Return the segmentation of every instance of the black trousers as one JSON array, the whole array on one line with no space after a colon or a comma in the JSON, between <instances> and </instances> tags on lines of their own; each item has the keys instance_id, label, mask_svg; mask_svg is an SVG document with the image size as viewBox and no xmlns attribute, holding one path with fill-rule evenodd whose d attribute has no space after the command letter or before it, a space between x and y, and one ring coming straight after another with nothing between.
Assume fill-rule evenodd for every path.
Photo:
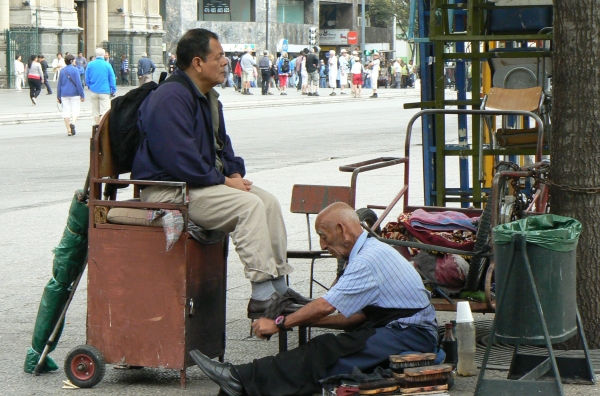
<instances>
[{"instance_id":1,"label":"black trousers","mask_svg":"<svg viewBox=\"0 0 600 396\"><path fill-rule=\"evenodd\" d=\"M39 95L41 91L41 81L40 79L36 79L28 78L28 81L30 89L30 98L37 98Z\"/></svg>"},{"instance_id":2,"label":"black trousers","mask_svg":"<svg viewBox=\"0 0 600 396\"><path fill-rule=\"evenodd\" d=\"M52 93L52 90L49 83L48 78L48 73L44 73L44 84L47 90L47 93L50 94Z\"/></svg>"},{"instance_id":3,"label":"black trousers","mask_svg":"<svg viewBox=\"0 0 600 396\"><path fill-rule=\"evenodd\" d=\"M270 72L268 69L266 70L261 69L262 85L262 94L267 94L270 80Z\"/></svg>"}]
</instances>

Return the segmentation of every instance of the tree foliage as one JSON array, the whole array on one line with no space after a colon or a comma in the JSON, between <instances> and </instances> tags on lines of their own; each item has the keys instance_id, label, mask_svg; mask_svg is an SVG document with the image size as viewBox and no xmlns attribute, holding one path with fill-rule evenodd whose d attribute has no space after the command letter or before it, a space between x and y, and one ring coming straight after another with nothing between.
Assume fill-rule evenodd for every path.
<instances>
[{"instance_id":1,"label":"tree foliage","mask_svg":"<svg viewBox=\"0 0 600 396\"><path fill-rule=\"evenodd\" d=\"M391 25L394 15L395 17L404 37L408 29L410 3L408 0L370 0L367 15L375 25L379 27L386 27Z\"/></svg>"}]
</instances>

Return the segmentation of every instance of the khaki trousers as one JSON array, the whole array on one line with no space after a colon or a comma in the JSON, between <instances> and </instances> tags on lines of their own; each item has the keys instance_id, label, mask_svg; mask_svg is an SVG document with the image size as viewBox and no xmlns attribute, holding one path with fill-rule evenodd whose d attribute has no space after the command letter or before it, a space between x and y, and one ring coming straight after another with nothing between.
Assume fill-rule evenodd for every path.
<instances>
[{"instance_id":1,"label":"khaki trousers","mask_svg":"<svg viewBox=\"0 0 600 396\"><path fill-rule=\"evenodd\" d=\"M223 185L189 189L189 219L202 228L230 233L237 252L243 264L246 277L252 282L261 282L289 274L294 270L287 262L287 236L280 203L272 194L253 185L249 193ZM150 186L141 191L141 201L148 202L181 203L181 189L161 186Z\"/></svg>"},{"instance_id":2,"label":"khaki trousers","mask_svg":"<svg viewBox=\"0 0 600 396\"><path fill-rule=\"evenodd\" d=\"M152 75L153 74L149 73L138 77L139 83L141 85L148 82L152 81Z\"/></svg>"}]
</instances>

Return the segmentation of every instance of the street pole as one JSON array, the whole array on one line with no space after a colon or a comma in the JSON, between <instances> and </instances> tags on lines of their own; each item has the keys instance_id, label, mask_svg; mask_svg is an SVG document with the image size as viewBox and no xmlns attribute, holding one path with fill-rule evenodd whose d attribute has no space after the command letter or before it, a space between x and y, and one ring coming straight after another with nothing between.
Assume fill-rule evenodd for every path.
<instances>
[{"instance_id":1,"label":"street pole","mask_svg":"<svg viewBox=\"0 0 600 396\"><path fill-rule=\"evenodd\" d=\"M365 27L366 23L365 16L365 0L362 0L361 9L362 16L361 17L361 50L364 56L365 46Z\"/></svg>"},{"instance_id":2,"label":"street pole","mask_svg":"<svg viewBox=\"0 0 600 396\"><path fill-rule=\"evenodd\" d=\"M270 0L265 0L266 6L266 42L265 49L268 50L269 50L269 46L268 48L269 42L269 12Z\"/></svg>"}]
</instances>

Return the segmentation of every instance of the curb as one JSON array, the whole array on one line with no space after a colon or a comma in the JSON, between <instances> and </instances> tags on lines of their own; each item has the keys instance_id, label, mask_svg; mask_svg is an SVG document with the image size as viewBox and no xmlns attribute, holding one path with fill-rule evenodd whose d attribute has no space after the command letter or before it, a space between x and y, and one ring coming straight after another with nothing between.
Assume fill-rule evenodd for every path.
<instances>
[{"instance_id":1,"label":"curb","mask_svg":"<svg viewBox=\"0 0 600 396\"><path fill-rule=\"evenodd\" d=\"M226 110L242 110L256 108L279 107L306 105L355 102L369 100L368 95L360 98L354 98L349 95L332 97L328 96L310 97L305 97L290 99L274 99L254 101L238 101L224 102L222 107ZM5 115L0 115L0 125L15 125L36 123L43 122L62 122L61 111L54 112L32 113L20 114L16 116L13 114ZM421 93L405 91L386 95L379 95L378 100L389 100L393 99L413 96L418 98ZM82 111L77 119L93 119L91 111Z\"/></svg>"}]
</instances>

